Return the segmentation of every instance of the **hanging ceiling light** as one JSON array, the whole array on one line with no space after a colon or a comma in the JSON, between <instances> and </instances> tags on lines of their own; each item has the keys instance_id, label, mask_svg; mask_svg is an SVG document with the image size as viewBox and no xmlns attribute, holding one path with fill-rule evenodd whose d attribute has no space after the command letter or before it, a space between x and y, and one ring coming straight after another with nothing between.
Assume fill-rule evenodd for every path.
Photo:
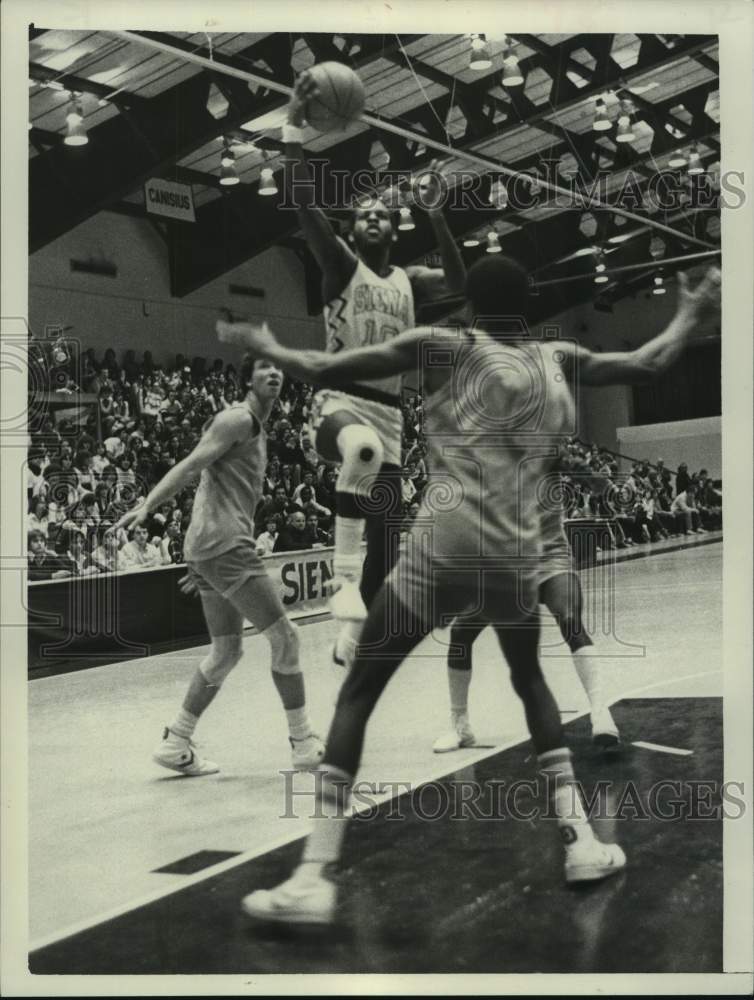
<instances>
[{"instance_id":1,"label":"hanging ceiling light","mask_svg":"<svg viewBox=\"0 0 754 1000\"><path fill-rule=\"evenodd\" d=\"M64 144L70 146L80 146L88 143L88 137L86 129L83 123L83 117L82 108L77 95L71 94L71 103L66 117L67 125L67 131L64 140Z\"/></svg>"},{"instance_id":2,"label":"hanging ceiling light","mask_svg":"<svg viewBox=\"0 0 754 1000\"><path fill-rule=\"evenodd\" d=\"M260 174L260 184L258 194L265 196L271 196L278 193L278 189L275 182L273 171L270 167L263 167Z\"/></svg>"},{"instance_id":3,"label":"hanging ceiling light","mask_svg":"<svg viewBox=\"0 0 754 1000\"><path fill-rule=\"evenodd\" d=\"M635 141L636 137L631 122L632 105L625 99L621 99L621 112L618 118L617 131L614 141L623 143Z\"/></svg>"},{"instance_id":4,"label":"hanging ceiling light","mask_svg":"<svg viewBox=\"0 0 754 1000\"><path fill-rule=\"evenodd\" d=\"M698 149L695 145L689 154L687 174L691 175L703 174L704 170Z\"/></svg>"},{"instance_id":5,"label":"hanging ceiling light","mask_svg":"<svg viewBox=\"0 0 754 1000\"><path fill-rule=\"evenodd\" d=\"M684 167L687 163L686 157L682 151L676 150L670 157L668 164L671 169L679 169Z\"/></svg>"},{"instance_id":6,"label":"hanging ceiling light","mask_svg":"<svg viewBox=\"0 0 754 1000\"><path fill-rule=\"evenodd\" d=\"M613 224L617 227L622 227L627 222L626 217L620 214L615 214L613 218Z\"/></svg>"},{"instance_id":7,"label":"hanging ceiling light","mask_svg":"<svg viewBox=\"0 0 754 1000\"><path fill-rule=\"evenodd\" d=\"M225 144L221 157L221 170L219 183L223 186L233 186L240 183L235 164L235 156L229 146Z\"/></svg>"},{"instance_id":8,"label":"hanging ceiling light","mask_svg":"<svg viewBox=\"0 0 754 1000\"><path fill-rule=\"evenodd\" d=\"M611 129L612 123L608 115L607 106L603 97L599 97L596 101L595 108L595 114L592 127L594 131L607 131Z\"/></svg>"},{"instance_id":9,"label":"hanging ceiling light","mask_svg":"<svg viewBox=\"0 0 754 1000\"><path fill-rule=\"evenodd\" d=\"M490 191L489 200L490 204L499 209L504 209L508 204L508 193L505 185L501 180L497 180L492 183Z\"/></svg>"},{"instance_id":10,"label":"hanging ceiling light","mask_svg":"<svg viewBox=\"0 0 754 1000\"><path fill-rule=\"evenodd\" d=\"M468 236L463 241L463 246L467 248L478 247L481 241L475 236Z\"/></svg>"},{"instance_id":11,"label":"hanging ceiling light","mask_svg":"<svg viewBox=\"0 0 754 1000\"><path fill-rule=\"evenodd\" d=\"M406 206L402 206L399 211L399 222L397 228L401 231L410 231L416 229L410 208Z\"/></svg>"},{"instance_id":12,"label":"hanging ceiling light","mask_svg":"<svg viewBox=\"0 0 754 1000\"><path fill-rule=\"evenodd\" d=\"M498 234L494 231L490 231L487 235L487 242L486 253L498 253L503 252L499 242Z\"/></svg>"},{"instance_id":13,"label":"hanging ceiling light","mask_svg":"<svg viewBox=\"0 0 754 1000\"><path fill-rule=\"evenodd\" d=\"M519 61L510 47L505 52L503 65L502 84L505 87L513 87L523 85L524 81L524 77L521 71Z\"/></svg>"},{"instance_id":14,"label":"hanging ceiling light","mask_svg":"<svg viewBox=\"0 0 754 1000\"><path fill-rule=\"evenodd\" d=\"M600 247L595 252L595 273L594 284L600 284L607 283L609 280L608 275L604 273L606 270L606 265L604 261L604 252Z\"/></svg>"},{"instance_id":15,"label":"hanging ceiling light","mask_svg":"<svg viewBox=\"0 0 754 1000\"><path fill-rule=\"evenodd\" d=\"M469 65L469 69L476 71L481 71L489 69L492 65L492 61L489 47L483 34L471 34L471 53Z\"/></svg>"},{"instance_id":16,"label":"hanging ceiling light","mask_svg":"<svg viewBox=\"0 0 754 1000\"><path fill-rule=\"evenodd\" d=\"M664 295L666 292L664 285L662 276L654 276L654 283L653 294L658 295Z\"/></svg>"}]
</instances>

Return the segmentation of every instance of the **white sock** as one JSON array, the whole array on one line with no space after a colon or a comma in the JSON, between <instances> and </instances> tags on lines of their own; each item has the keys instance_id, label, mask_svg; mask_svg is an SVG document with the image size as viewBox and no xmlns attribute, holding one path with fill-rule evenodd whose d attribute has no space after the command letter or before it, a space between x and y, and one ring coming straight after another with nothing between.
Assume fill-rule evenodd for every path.
<instances>
[{"instance_id":1,"label":"white sock","mask_svg":"<svg viewBox=\"0 0 754 1000\"><path fill-rule=\"evenodd\" d=\"M448 679L450 699L451 717L454 722L467 715L468 709L468 694L472 670L458 670L452 667L448 667Z\"/></svg>"},{"instance_id":2,"label":"white sock","mask_svg":"<svg viewBox=\"0 0 754 1000\"><path fill-rule=\"evenodd\" d=\"M335 647L335 652L339 659L343 660L350 667L355 657L357 647L363 627L363 622L357 621L346 622L337 635Z\"/></svg>"},{"instance_id":3,"label":"white sock","mask_svg":"<svg viewBox=\"0 0 754 1000\"><path fill-rule=\"evenodd\" d=\"M361 545L365 527L365 520L361 518L352 518L336 515L335 522L335 544L333 565L335 576L345 576L348 580L356 581L360 579L362 567Z\"/></svg>"},{"instance_id":4,"label":"white sock","mask_svg":"<svg viewBox=\"0 0 754 1000\"><path fill-rule=\"evenodd\" d=\"M321 777L318 793L318 807L315 811L311 833L307 839L302 859L293 877L298 881L312 881L321 877L325 866L339 859L349 817L347 811L353 778L340 769L327 765L321 765L316 775Z\"/></svg>"},{"instance_id":5,"label":"white sock","mask_svg":"<svg viewBox=\"0 0 754 1000\"><path fill-rule=\"evenodd\" d=\"M564 747L555 749L539 755L538 762L543 775L548 782L552 803L565 845L571 844L575 840L590 841L595 838L587 817L574 774L570 750Z\"/></svg>"},{"instance_id":6,"label":"white sock","mask_svg":"<svg viewBox=\"0 0 754 1000\"><path fill-rule=\"evenodd\" d=\"M286 709L286 714L289 732L290 737L295 740L301 740L311 735L312 732L311 725L306 706L294 709Z\"/></svg>"},{"instance_id":7,"label":"white sock","mask_svg":"<svg viewBox=\"0 0 754 1000\"><path fill-rule=\"evenodd\" d=\"M599 657L595 655L593 646L588 645L579 648L573 654L573 663L582 685L590 703L590 711L593 718L607 710L604 702L603 683L604 670Z\"/></svg>"},{"instance_id":8,"label":"white sock","mask_svg":"<svg viewBox=\"0 0 754 1000\"><path fill-rule=\"evenodd\" d=\"M168 727L171 733L181 738L190 739L193 734L198 721L198 717L182 708L181 708L174 720Z\"/></svg>"}]
</instances>

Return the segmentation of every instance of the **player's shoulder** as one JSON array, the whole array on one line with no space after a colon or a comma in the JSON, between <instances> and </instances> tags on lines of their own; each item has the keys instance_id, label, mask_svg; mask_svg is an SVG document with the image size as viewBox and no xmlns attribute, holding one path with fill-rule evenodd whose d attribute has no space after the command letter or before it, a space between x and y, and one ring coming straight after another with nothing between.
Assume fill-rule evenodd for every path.
<instances>
[{"instance_id":1,"label":"player's shoulder","mask_svg":"<svg viewBox=\"0 0 754 1000\"><path fill-rule=\"evenodd\" d=\"M215 415L211 423L212 427L221 433L233 433L237 434L246 433L259 427L259 422L250 409L244 402L233 402L231 406Z\"/></svg>"}]
</instances>

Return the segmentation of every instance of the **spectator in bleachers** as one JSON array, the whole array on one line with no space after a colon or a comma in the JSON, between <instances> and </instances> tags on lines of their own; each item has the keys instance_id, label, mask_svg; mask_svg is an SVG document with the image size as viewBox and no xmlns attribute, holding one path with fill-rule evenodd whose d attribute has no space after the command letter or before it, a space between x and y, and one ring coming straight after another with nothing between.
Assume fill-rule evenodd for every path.
<instances>
[{"instance_id":1,"label":"spectator in bleachers","mask_svg":"<svg viewBox=\"0 0 754 1000\"><path fill-rule=\"evenodd\" d=\"M272 554L279 533L277 520L272 516L265 522L265 530L259 534L255 541L257 554L263 557Z\"/></svg>"},{"instance_id":2,"label":"spectator in bleachers","mask_svg":"<svg viewBox=\"0 0 754 1000\"><path fill-rule=\"evenodd\" d=\"M306 520L303 511L295 510L289 517L285 527L281 529L274 546L273 552L281 552L312 549L312 544L306 530Z\"/></svg>"},{"instance_id":3,"label":"spectator in bleachers","mask_svg":"<svg viewBox=\"0 0 754 1000\"><path fill-rule=\"evenodd\" d=\"M27 536L28 554L28 580L32 582L55 579L63 579L71 576L70 570L62 566L58 555L47 548L45 536L40 531L30 531Z\"/></svg>"},{"instance_id":4,"label":"spectator in bleachers","mask_svg":"<svg viewBox=\"0 0 754 1000\"><path fill-rule=\"evenodd\" d=\"M47 541L49 520L48 513L48 505L46 501L37 497L32 499L29 512L27 515L27 528L29 532L35 531L41 533Z\"/></svg>"},{"instance_id":5,"label":"spectator in bleachers","mask_svg":"<svg viewBox=\"0 0 754 1000\"><path fill-rule=\"evenodd\" d=\"M138 524L133 531L133 539L125 544L120 552L121 569L147 569L162 565L162 559L159 550L148 541L148 528Z\"/></svg>"},{"instance_id":6,"label":"spectator in bleachers","mask_svg":"<svg viewBox=\"0 0 754 1000\"><path fill-rule=\"evenodd\" d=\"M329 535L319 527L319 519L317 513L308 513L306 516L306 534L312 544L312 547L323 547L330 544Z\"/></svg>"}]
</instances>

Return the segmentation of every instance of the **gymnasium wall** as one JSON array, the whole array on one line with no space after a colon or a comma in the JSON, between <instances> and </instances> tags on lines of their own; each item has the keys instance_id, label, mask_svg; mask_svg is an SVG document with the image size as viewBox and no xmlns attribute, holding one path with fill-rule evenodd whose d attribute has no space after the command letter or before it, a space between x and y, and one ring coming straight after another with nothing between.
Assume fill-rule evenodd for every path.
<instances>
[{"instance_id":1,"label":"gymnasium wall","mask_svg":"<svg viewBox=\"0 0 754 1000\"><path fill-rule=\"evenodd\" d=\"M687 462L690 473L706 467L712 478L722 478L721 417L711 417L690 420L617 428L619 452L638 458L646 458L653 462L658 458L662 458L669 469L676 469L681 462Z\"/></svg>"},{"instance_id":2,"label":"gymnasium wall","mask_svg":"<svg viewBox=\"0 0 754 1000\"><path fill-rule=\"evenodd\" d=\"M614 303L612 313L597 311L591 302L570 309L549 320L546 325L559 328L562 337L575 339L584 346L596 351L624 351L634 349L661 332L673 318L676 306L676 284L670 281L665 296L656 296L643 291ZM618 430L631 426L635 422L634 388L629 386L577 387L580 436L586 440L594 441L612 450L620 450ZM704 338L717 337L719 319L713 317L700 324L694 336L707 343ZM707 268L701 267L689 272L692 284L699 280ZM719 381L720 371L709 371L709 377Z\"/></svg>"},{"instance_id":3,"label":"gymnasium wall","mask_svg":"<svg viewBox=\"0 0 754 1000\"><path fill-rule=\"evenodd\" d=\"M32 255L29 262L29 318L32 330L40 336L46 326L73 325L70 335L79 340L83 347L94 346L100 355L110 345L118 352L132 347L138 354L149 348L157 361L172 361L176 353L237 361L237 351L219 344L213 330L219 307L225 306L244 316L266 318L288 345L323 346L324 330L322 318L307 316L303 266L292 250L275 247L181 299L170 297L167 246L150 222L103 211ZM70 259L105 259L118 267L116 278L71 271ZM230 282L265 290L263 300L228 293Z\"/></svg>"}]
</instances>

